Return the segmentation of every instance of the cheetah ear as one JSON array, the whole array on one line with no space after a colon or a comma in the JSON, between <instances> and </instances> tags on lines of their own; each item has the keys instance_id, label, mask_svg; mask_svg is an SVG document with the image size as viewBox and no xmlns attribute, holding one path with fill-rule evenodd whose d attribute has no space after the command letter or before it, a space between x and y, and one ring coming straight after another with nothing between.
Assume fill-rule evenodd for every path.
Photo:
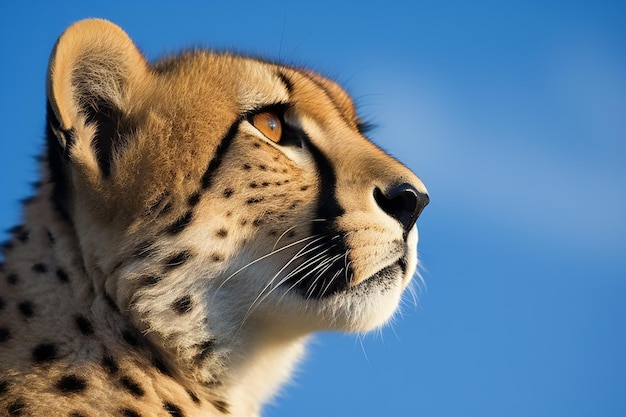
<instances>
[{"instance_id":1,"label":"cheetah ear","mask_svg":"<svg viewBox=\"0 0 626 417\"><path fill-rule=\"evenodd\" d=\"M99 169L103 177L109 176L114 151L124 133L130 131L129 120L131 98L144 82L149 73L146 60L123 30L109 21L97 19L90 19L77 22L68 28L60 37L51 54L47 82L47 92L49 107L49 121L53 132L59 141L60 151L72 160L78 160L82 166L88 169Z\"/></svg>"}]
</instances>

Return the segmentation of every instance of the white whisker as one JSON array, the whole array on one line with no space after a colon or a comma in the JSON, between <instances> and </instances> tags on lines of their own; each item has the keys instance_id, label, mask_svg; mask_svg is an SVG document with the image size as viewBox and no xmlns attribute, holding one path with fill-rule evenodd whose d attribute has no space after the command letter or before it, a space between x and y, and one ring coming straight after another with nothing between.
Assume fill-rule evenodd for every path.
<instances>
[{"instance_id":1,"label":"white whisker","mask_svg":"<svg viewBox=\"0 0 626 417\"><path fill-rule=\"evenodd\" d=\"M324 236L316 238L314 241L308 243L294 255L290 259L268 282L253 301L249 307L242 321L241 326L242 326L253 311L259 305L276 289L293 276L299 271L306 269L308 265L316 262L319 258L323 257L323 252L313 256L305 261L303 264L296 266L297 267L280 280L278 284L274 285L276 278L293 262L297 259L306 255L316 250L323 248L327 243L319 244L310 248L309 246L316 244ZM333 244L331 248L337 245Z\"/></svg>"},{"instance_id":2,"label":"white whisker","mask_svg":"<svg viewBox=\"0 0 626 417\"><path fill-rule=\"evenodd\" d=\"M303 225L294 225L284 231L277 239L271 251L275 250L276 247L282 238L290 232L298 227ZM328 220L322 219L314 219L309 222L323 222Z\"/></svg>"},{"instance_id":3,"label":"white whisker","mask_svg":"<svg viewBox=\"0 0 626 417\"><path fill-rule=\"evenodd\" d=\"M293 242L278 249L270 251L270 252L254 260L243 266L223 280L221 284L217 287L216 292L227 282L235 276L244 270L257 263L261 261L279 253L285 250L301 244L307 240L312 239L321 239L322 235L313 235L301 239L297 241Z\"/></svg>"},{"instance_id":4,"label":"white whisker","mask_svg":"<svg viewBox=\"0 0 626 417\"><path fill-rule=\"evenodd\" d=\"M322 290L322 294L324 294L330 287L330 286L341 273L342 273L343 269L344 268L342 268L338 270L334 275L328 282L327 286Z\"/></svg>"}]
</instances>

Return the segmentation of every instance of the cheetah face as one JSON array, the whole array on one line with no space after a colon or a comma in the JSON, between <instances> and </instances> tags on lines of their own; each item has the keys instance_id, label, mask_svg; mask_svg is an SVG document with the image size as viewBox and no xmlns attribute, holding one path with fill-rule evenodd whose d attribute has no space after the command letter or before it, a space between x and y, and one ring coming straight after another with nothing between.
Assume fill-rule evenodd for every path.
<instances>
[{"instance_id":1,"label":"cheetah face","mask_svg":"<svg viewBox=\"0 0 626 417\"><path fill-rule=\"evenodd\" d=\"M245 150L235 157L258 170L252 183L248 172L235 180L250 186L242 191L245 204L254 204L253 216L258 227L250 238L251 245L244 245L246 256L237 260L225 278L222 289L232 280L232 294L240 293L243 283L254 283L249 296L254 297L246 312L247 317L259 316L309 330L336 328L349 331L368 330L386 321L395 309L401 294L415 272L417 235L415 221L428 200L424 187L419 180L401 165L371 144L359 130L359 123L345 93L326 80L299 71L280 69L279 76L267 74L267 89L278 87L282 96L270 102L288 103L285 107L256 110L241 129L243 143L259 144L259 154ZM281 128L280 139L277 143L256 124L256 118L264 118L266 114ZM275 177L263 171L263 167L281 174ZM258 241L267 241L267 248L258 248ZM229 176L225 175L224 189L229 189ZM245 87L252 91L260 82ZM284 185L276 187L280 184L292 184L285 193ZM338 119L328 117L334 112Z\"/></svg>"},{"instance_id":2,"label":"cheetah face","mask_svg":"<svg viewBox=\"0 0 626 417\"><path fill-rule=\"evenodd\" d=\"M59 143L52 143L49 150L55 203L77 230L86 268L97 286L158 343L174 350L176 343L198 344L204 340L230 337L242 328L271 328L288 333L306 333L321 329L368 330L383 323L391 316L416 269L417 218L428 201L426 188L412 172L370 142L363 133L351 99L337 84L312 72L239 56L201 51L186 53L149 65L123 31L107 22L92 21L89 26L73 25L60 39L51 58L48 86L50 130Z\"/></svg>"}]
</instances>

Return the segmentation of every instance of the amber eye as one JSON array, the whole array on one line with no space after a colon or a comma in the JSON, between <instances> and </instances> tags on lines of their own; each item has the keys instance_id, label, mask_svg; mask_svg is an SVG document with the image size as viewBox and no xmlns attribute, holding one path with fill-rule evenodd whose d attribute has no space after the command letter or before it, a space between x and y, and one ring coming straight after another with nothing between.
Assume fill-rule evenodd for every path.
<instances>
[{"instance_id":1,"label":"amber eye","mask_svg":"<svg viewBox=\"0 0 626 417\"><path fill-rule=\"evenodd\" d=\"M279 117L275 113L269 112L258 113L252 116L252 124L262 133L269 139L275 143L279 143L281 139L282 135L282 123Z\"/></svg>"}]
</instances>

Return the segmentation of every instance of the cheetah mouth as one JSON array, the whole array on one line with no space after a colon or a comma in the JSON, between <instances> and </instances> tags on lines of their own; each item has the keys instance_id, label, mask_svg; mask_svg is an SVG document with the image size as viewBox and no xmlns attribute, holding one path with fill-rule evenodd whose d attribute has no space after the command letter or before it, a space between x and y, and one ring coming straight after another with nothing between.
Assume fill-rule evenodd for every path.
<instances>
[{"instance_id":1,"label":"cheetah mouth","mask_svg":"<svg viewBox=\"0 0 626 417\"><path fill-rule=\"evenodd\" d=\"M376 272L356 285L351 285L350 282L351 271L344 268L339 268L327 271L322 275L314 276L308 276L304 273L303 276L294 275L290 280L289 287L298 292L303 298L310 299L323 299L340 293L349 294L367 293L374 290L383 291L393 288L397 286L397 281L403 277L407 269L407 261L403 258L401 258Z\"/></svg>"},{"instance_id":2,"label":"cheetah mouth","mask_svg":"<svg viewBox=\"0 0 626 417\"><path fill-rule=\"evenodd\" d=\"M407 266L406 261L402 258L388 266L383 268L366 279L349 289L351 291L360 291L364 289L368 291L375 287L379 290L389 289L395 286L396 281L402 278L406 272Z\"/></svg>"}]
</instances>

